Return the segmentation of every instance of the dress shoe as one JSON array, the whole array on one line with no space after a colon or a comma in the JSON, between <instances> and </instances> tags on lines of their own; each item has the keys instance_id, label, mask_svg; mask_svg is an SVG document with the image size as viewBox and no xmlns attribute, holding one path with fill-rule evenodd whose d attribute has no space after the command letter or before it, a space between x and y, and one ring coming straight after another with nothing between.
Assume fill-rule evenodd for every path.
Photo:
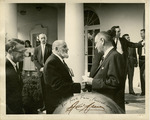
<instances>
[{"instance_id":1,"label":"dress shoe","mask_svg":"<svg viewBox=\"0 0 150 120\"><path fill-rule=\"evenodd\" d=\"M46 108L44 107L42 108L40 108L41 113L42 112L46 110Z\"/></svg>"},{"instance_id":2,"label":"dress shoe","mask_svg":"<svg viewBox=\"0 0 150 120\"><path fill-rule=\"evenodd\" d=\"M145 96L145 93L141 93L140 96Z\"/></svg>"}]
</instances>

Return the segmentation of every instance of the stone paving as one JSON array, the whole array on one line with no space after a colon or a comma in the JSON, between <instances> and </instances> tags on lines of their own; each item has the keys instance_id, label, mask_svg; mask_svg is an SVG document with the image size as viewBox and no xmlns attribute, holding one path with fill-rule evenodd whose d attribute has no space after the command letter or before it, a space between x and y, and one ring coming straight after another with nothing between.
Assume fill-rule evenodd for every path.
<instances>
[{"instance_id":1,"label":"stone paving","mask_svg":"<svg viewBox=\"0 0 150 120\"><path fill-rule=\"evenodd\" d=\"M135 95L137 96L133 95L126 93L125 96L126 101L130 104L125 104L126 112L126 114L144 114L145 112L145 96L140 96L140 94Z\"/></svg>"}]
</instances>

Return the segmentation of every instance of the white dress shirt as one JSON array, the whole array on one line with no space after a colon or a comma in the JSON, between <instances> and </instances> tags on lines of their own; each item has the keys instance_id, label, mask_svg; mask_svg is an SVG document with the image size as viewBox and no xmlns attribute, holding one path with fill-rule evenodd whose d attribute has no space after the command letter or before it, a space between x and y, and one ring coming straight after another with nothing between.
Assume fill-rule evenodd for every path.
<instances>
[{"instance_id":1,"label":"white dress shirt","mask_svg":"<svg viewBox=\"0 0 150 120\"><path fill-rule=\"evenodd\" d=\"M45 46L45 44L41 44L42 54L43 58L44 58Z\"/></svg>"},{"instance_id":2,"label":"white dress shirt","mask_svg":"<svg viewBox=\"0 0 150 120\"><path fill-rule=\"evenodd\" d=\"M117 38L119 39L115 38L115 42L117 45L116 46L116 50L121 54L123 54L123 52L121 44L119 38Z\"/></svg>"},{"instance_id":3,"label":"white dress shirt","mask_svg":"<svg viewBox=\"0 0 150 120\"><path fill-rule=\"evenodd\" d=\"M141 56L145 56L146 51L145 50L145 44L142 48L142 52ZM143 40L143 43L145 43L145 40Z\"/></svg>"}]
</instances>

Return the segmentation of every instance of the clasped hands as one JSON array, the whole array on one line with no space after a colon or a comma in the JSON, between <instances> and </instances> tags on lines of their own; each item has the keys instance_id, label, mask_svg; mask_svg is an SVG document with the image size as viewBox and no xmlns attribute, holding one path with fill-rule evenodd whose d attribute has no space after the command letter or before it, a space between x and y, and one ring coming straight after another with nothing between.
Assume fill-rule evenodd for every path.
<instances>
[{"instance_id":1,"label":"clasped hands","mask_svg":"<svg viewBox=\"0 0 150 120\"><path fill-rule=\"evenodd\" d=\"M81 83L81 88L83 91L83 92L87 90L86 86L88 85L92 85L93 78L86 76L82 76L83 80Z\"/></svg>"}]
</instances>

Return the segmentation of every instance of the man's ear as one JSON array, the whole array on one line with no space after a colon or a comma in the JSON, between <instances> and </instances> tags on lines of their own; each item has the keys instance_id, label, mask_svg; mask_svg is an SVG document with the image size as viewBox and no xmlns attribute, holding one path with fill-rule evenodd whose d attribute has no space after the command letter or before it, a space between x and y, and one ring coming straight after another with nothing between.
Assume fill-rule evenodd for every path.
<instances>
[{"instance_id":1,"label":"man's ear","mask_svg":"<svg viewBox=\"0 0 150 120\"><path fill-rule=\"evenodd\" d=\"M103 46L105 43L105 39L103 38L101 38L102 44Z\"/></svg>"},{"instance_id":2,"label":"man's ear","mask_svg":"<svg viewBox=\"0 0 150 120\"><path fill-rule=\"evenodd\" d=\"M56 47L55 50L58 51L58 47Z\"/></svg>"}]
</instances>

